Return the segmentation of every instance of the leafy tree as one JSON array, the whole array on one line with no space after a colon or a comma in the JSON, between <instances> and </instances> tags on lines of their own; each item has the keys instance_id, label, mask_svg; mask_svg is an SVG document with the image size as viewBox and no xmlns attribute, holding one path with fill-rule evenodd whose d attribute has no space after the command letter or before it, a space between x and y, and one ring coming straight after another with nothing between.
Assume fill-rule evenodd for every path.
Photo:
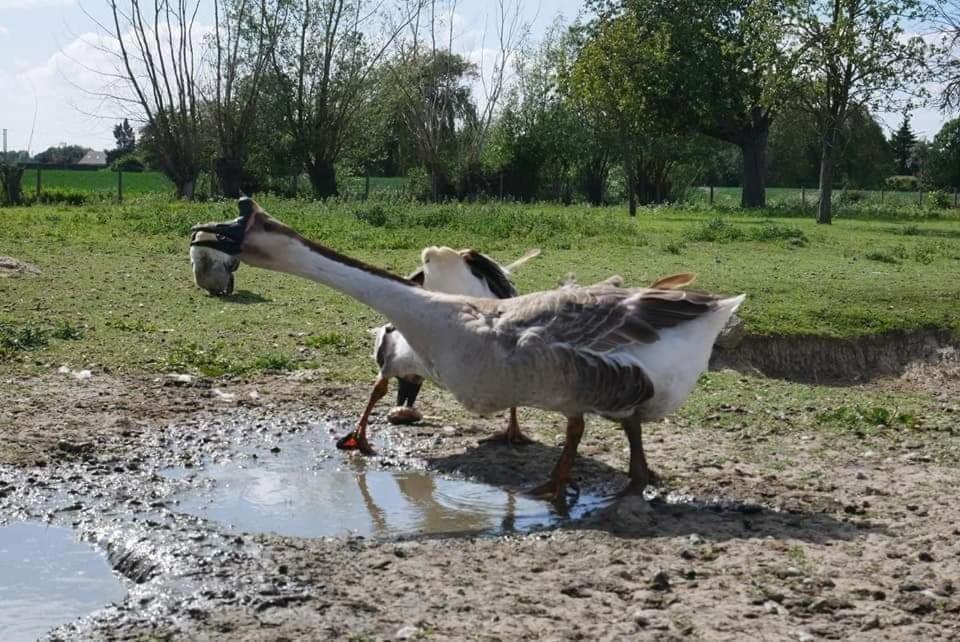
<instances>
[{"instance_id":1,"label":"leafy tree","mask_svg":"<svg viewBox=\"0 0 960 642\"><path fill-rule=\"evenodd\" d=\"M946 122L930 144L927 163L926 180L932 185L942 188L960 188L960 119L953 119Z\"/></svg>"},{"instance_id":2,"label":"leafy tree","mask_svg":"<svg viewBox=\"0 0 960 642\"><path fill-rule=\"evenodd\" d=\"M114 161L126 155L134 153L136 146L136 135L127 118L124 118L123 121L114 126L113 133L116 143L115 148L106 152L106 157L107 163L112 165Z\"/></svg>"},{"instance_id":3,"label":"leafy tree","mask_svg":"<svg viewBox=\"0 0 960 642\"><path fill-rule=\"evenodd\" d=\"M613 136L623 163L630 215L636 215L637 197L646 202L651 193L666 198L667 194L662 183L650 189L650 184L667 176L664 170L675 147L671 142L677 131L676 123L657 110L653 101L669 92L669 83L661 71L669 54L669 34L654 23L644 24L640 29L631 16L615 15L611 17L602 17L587 27L584 41L569 76L570 93L589 115L592 122L605 124Z\"/></svg>"},{"instance_id":4,"label":"leafy tree","mask_svg":"<svg viewBox=\"0 0 960 642\"><path fill-rule=\"evenodd\" d=\"M602 16L621 16L640 34L658 30L664 35L667 52L656 66L647 64L625 71L622 81L633 84L647 94L650 108L664 118L678 121L687 128L739 147L743 154L742 203L744 207L763 207L765 203L766 146L770 127L779 109L791 95L793 71L799 54L785 46L786 39L784 15L790 0L713 0L705 3L698 0L601 0L592 3Z\"/></svg>"},{"instance_id":5,"label":"leafy tree","mask_svg":"<svg viewBox=\"0 0 960 642\"><path fill-rule=\"evenodd\" d=\"M911 152L917 140L910 124L909 112L904 112L901 124L897 130L891 137L890 144L896 164L896 174L903 176L913 173L910 163Z\"/></svg>"},{"instance_id":6,"label":"leafy tree","mask_svg":"<svg viewBox=\"0 0 960 642\"><path fill-rule=\"evenodd\" d=\"M81 160L90 149L85 146L62 144L58 146L53 146L37 154L34 158L35 161L46 164L74 164Z\"/></svg>"},{"instance_id":7,"label":"leafy tree","mask_svg":"<svg viewBox=\"0 0 960 642\"><path fill-rule=\"evenodd\" d=\"M903 22L922 19L925 11L918 0L806 0L791 13L790 27L803 58L797 73L803 88L799 102L814 117L820 141L819 200L817 223L828 224L832 221L831 202L835 164L843 128L853 113L864 106L888 111L898 104L898 95L914 87L927 76L926 58L928 50L920 36L908 37L904 31Z\"/></svg>"}]
</instances>

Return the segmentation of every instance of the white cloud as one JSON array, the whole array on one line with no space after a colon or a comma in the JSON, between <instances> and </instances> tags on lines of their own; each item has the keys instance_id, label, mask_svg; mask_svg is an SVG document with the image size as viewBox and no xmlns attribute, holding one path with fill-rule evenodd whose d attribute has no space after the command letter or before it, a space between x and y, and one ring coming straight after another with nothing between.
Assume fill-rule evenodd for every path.
<instances>
[{"instance_id":1,"label":"white cloud","mask_svg":"<svg viewBox=\"0 0 960 642\"><path fill-rule=\"evenodd\" d=\"M19 9L24 10L53 7L60 7L73 5L76 0L0 0L0 9Z\"/></svg>"},{"instance_id":2,"label":"white cloud","mask_svg":"<svg viewBox=\"0 0 960 642\"><path fill-rule=\"evenodd\" d=\"M9 31L9 29L3 25L1 23L0 26L0 35L7 34Z\"/></svg>"}]
</instances>

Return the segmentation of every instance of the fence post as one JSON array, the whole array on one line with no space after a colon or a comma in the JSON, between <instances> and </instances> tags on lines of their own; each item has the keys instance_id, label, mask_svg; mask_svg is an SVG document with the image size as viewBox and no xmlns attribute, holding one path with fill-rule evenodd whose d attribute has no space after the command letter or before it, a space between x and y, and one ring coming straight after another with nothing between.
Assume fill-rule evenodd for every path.
<instances>
[{"instance_id":1,"label":"fence post","mask_svg":"<svg viewBox=\"0 0 960 642\"><path fill-rule=\"evenodd\" d=\"M712 206L714 205L714 187L712 183L711 184L709 188L709 205Z\"/></svg>"},{"instance_id":2,"label":"fence post","mask_svg":"<svg viewBox=\"0 0 960 642\"><path fill-rule=\"evenodd\" d=\"M805 191L805 186L801 186L801 208L805 208L806 204Z\"/></svg>"},{"instance_id":3,"label":"fence post","mask_svg":"<svg viewBox=\"0 0 960 642\"><path fill-rule=\"evenodd\" d=\"M884 203L884 199L885 191L883 187L881 187L880 194L880 203L881 205Z\"/></svg>"},{"instance_id":4,"label":"fence post","mask_svg":"<svg viewBox=\"0 0 960 642\"><path fill-rule=\"evenodd\" d=\"M918 206L922 206L923 202L923 190L919 188L918 193Z\"/></svg>"},{"instance_id":5,"label":"fence post","mask_svg":"<svg viewBox=\"0 0 960 642\"><path fill-rule=\"evenodd\" d=\"M958 204L958 192L956 186L953 190L954 202L954 208L956 208Z\"/></svg>"},{"instance_id":6,"label":"fence post","mask_svg":"<svg viewBox=\"0 0 960 642\"><path fill-rule=\"evenodd\" d=\"M118 169L117 173L118 177L118 183L117 187L118 191L118 203L123 201L123 180L122 178L123 174L122 170Z\"/></svg>"},{"instance_id":7,"label":"fence post","mask_svg":"<svg viewBox=\"0 0 960 642\"><path fill-rule=\"evenodd\" d=\"M370 175L369 171L365 171L364 195L364 200L367 200L369 198L370 190Z\"/></svg>"},{"instance_id":8,"label":"fence post","mask_svg":"<svg viewBox=\"0 0 960 642\"><path fill-rule=\"evenodd\" d=\"M37 168L36 181L36 200L39 204L41 195L41 178L42 168L38 166Z\"/></svg>"},{"instance_id":9,"label":"fence post","mask_svg":"<svg viewBox=\"0 0 960 642\"><path fill-rule=\"evenodd\" d=\"M501 170L499 173L499 198L502 202L504 195L504 188L503 173Z\"/></svg>"}]
</instances>

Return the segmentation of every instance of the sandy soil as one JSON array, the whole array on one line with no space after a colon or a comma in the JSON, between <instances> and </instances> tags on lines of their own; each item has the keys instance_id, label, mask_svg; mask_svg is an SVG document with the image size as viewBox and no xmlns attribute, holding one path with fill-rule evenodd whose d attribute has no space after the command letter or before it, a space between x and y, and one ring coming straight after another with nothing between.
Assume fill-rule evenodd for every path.
<instances>
[{"instance_id":1,"label":"sandy soil","mask_svg":"<svg viewBox=\"0 0 960 642\"><path fill-rule=\"evenodd\" d=\"M98 375L86 380L60 373L25 381L5 380L0 395L0 518L32 517L70 524L108 551L116 569L131 579L129 599L53 633L59 639L431 639L510 640L557 639L795 639L959 639L960 631L960 508L953 499L960 470L935 464L919 450L895 451L852 439L843 445L811 432L791 433L773 443L747 443L732 432L667 423L650 427L647 456L667 480L658 500L622 502L571 527L519 536L390 541L306 539L263 535L233 536L202 520L178 514L165 499L172 488L155 474L159 467L226 453L239 442L262 438L251 418L287 417L283 425L298 431L321 419L345 428L360 406L362 391L333 388L303 377L266 377L250 381L216 383ZM525 414L522 421L539 443L526 447L477 446L477 439L500 427L503 419L465 420L434 390L424 390L423 409L433 420L418 428L386 429L380 412L374 430L391 431L379 458L392 463L418 457L431 467L514 488L543 480L560 450L556 426L547 416ZM612 425L592 422L582 444L575 474L584 487L614 488L623 483L627 443ZM131 517L131 507L148 507L156 513ZM663 502L668 491L689 501Z\"/></svg>"}]
</instances>

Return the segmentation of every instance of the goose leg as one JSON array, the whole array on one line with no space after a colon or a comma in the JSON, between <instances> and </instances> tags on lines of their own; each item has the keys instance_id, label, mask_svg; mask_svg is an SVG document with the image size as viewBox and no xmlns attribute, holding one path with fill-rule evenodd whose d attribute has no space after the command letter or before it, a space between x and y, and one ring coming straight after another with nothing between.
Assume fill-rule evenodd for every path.
<instances>
[{"instance_id":1,"label":"goose leg","mask_svg":"<svg viewBox=\"0 0 960 642\"><path fill-rule=\"evenodd\" d=\"M373 455L374 451L367 441L366 432L369 417L377 402L388 392L389 380L379 375L371 391L368 403L356 426L355 430L339 439L336 443L337 448L343 450L358 450L365 455Z\"/></svg>"},{"instance_id":2,"label":"goose leg","mask_svg":"<svg viewBox=\"0 0 960 642\"><path fill-rule=\"evenodd\" d=\"M582 415L567 418L566 439L562 453L553 470L550 481L530 491L534 496L559 501L565 500L566 488L569 482L571 470L575 460L578 446L584 430L584 419Z\"/></svg>"},{"instance_id":3,"label":"goose leg","mask_svg":"<svg viewBox=\"0 0 960 642\"><path fill-rule=\"evenodd\" d=\"M629 483L623 491L624 495L635 494L642 494L647 485L656 485L659 481L659 476L650 469L646 460L642 440L642 423L636 416L622 421L621 424L627 436L630 448Z\"/></svg>"},{"instance_id":4,"label":"goose leg","mask_svg":"<svg viewBox=\"0 0 960 642\"><path fill-rule=\"evenodd\" d=\"M422 418L422 414L414 406L418 394L423 384L423 378L416 376L397 377L398 385L397 405L388 413L387 418L390 423L396 425L403 425L415 423Z\"/></svg>"},{"instance_id":5,"label":"goose leg","mask_svg":"<svg viewBox=\"0 0 960 642\"><path fill-rule=\"evenodd\" d=\"M480 443L507 443L515 445L524 445L534 443L532 439L523 434L519 425L517 418L517 409L514 407L510 409L507 429L503 431L498 431L489 437L480 440Z\"/></svg>"}]
</instances>

